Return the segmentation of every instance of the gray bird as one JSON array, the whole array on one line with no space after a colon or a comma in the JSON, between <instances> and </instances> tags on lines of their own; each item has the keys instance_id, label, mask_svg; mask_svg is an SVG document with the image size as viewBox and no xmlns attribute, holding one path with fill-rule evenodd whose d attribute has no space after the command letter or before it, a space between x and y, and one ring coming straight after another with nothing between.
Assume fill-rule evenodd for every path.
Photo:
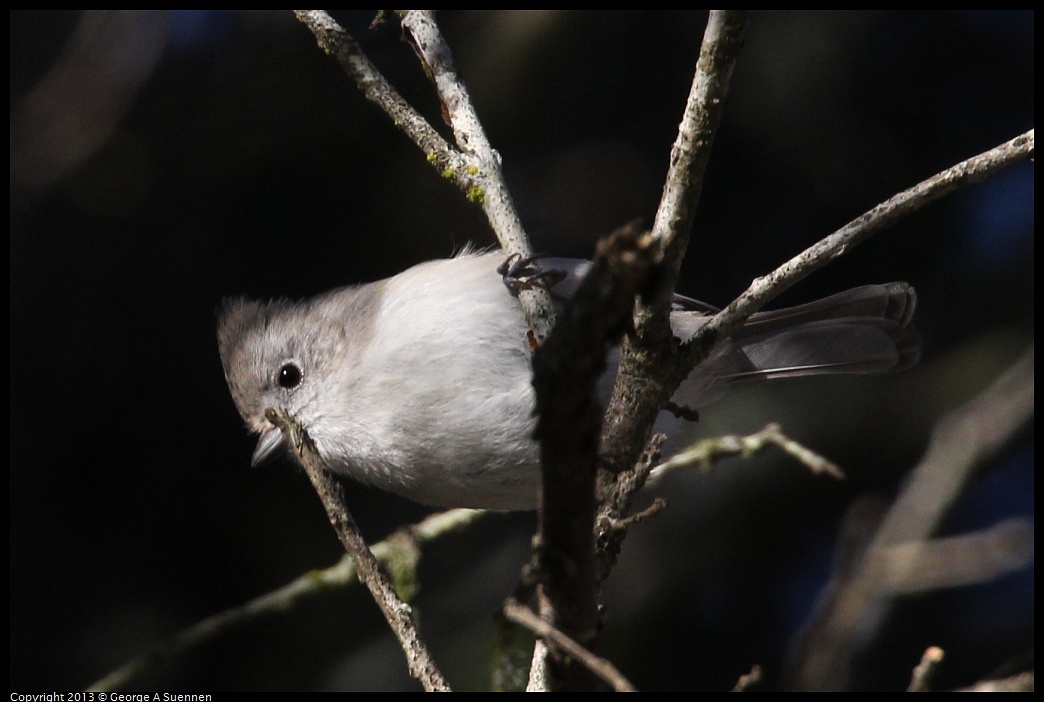
<instances>
[{"instance_id":1,"label":"gray bird","mask_svg":"<svg viewBox=\"0 0 1044 702\"><path fill-rule=\"evenodd\" d=\"M285 411L304 427L327 466L335 472L427 504L510 510L535 509L540 479L531 378L531 352L520 302L510 294L497 270L502 252L466 253L450 259L426 262L382 281L337 289L302 302L227 299L219 310L218 335L220 355L232 397L249 430L261 435L252 462L258 465L284 448L284 435L263 416L267 407ZM899 371L919 360L920 341L909 324L916 304L915 290L904 282L859 287L808 304L753 315L735 335L719 343L679 388L674 402L693 408L703 407L737 383L810 375ZM678 295L671 317L673 332L682 340L690 339L717 309ZM563 271L567 277L553 289L556 295L568 295L589 264L583 261L549 258L541 267ZM604 397L608 397L616 367L614 354L604 378Z\"/></svg>"}]
</instances>

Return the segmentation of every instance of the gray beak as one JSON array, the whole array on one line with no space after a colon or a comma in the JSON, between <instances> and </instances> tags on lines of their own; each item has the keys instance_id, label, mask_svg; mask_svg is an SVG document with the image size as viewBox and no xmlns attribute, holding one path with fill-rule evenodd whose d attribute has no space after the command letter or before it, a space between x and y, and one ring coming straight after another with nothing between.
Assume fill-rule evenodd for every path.
<instances>
[{"instance_id":1,"label":"gray beak","mask_svg":"<svg viewBox=\"0 0 1044 702\"><path fill-rule=\"evenodd\" d=\"M252 467L256 467L280 454L288 447L284 436L282 432L279 428L273 426L261 433L258 443L252 456L251 463Z\"/></svg>"}]
</instances>

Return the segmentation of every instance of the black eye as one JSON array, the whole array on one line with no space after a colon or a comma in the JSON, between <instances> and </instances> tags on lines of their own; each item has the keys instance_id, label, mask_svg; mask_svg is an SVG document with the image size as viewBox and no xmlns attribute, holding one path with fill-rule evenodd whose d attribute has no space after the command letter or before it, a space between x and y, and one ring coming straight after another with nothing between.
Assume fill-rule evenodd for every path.
<instances>
[{"instance_id":1,"label":"black eye","mask_svg":"<svg viewBox=\"0 0 1044 702\"><path fill-rule=\"evenodd\" d=\"M302 379L302 372L294 363L286 363L280 369L278 373L277 380L279 386L285 389L292 389L299 385Z\"/></svg>"}]
</instances>

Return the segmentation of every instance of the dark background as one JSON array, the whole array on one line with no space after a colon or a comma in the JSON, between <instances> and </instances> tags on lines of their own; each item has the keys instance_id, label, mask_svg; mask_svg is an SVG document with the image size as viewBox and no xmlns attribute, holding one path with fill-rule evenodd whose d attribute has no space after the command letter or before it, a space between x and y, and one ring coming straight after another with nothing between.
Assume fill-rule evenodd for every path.
<instances>
[{"instance_id":1,"label":"dark background","mask_svg":"<svg viewBox=\"0 0 1044 702\"><path fill-rule=\"evenodd\" d=\"M336 561L341 550L302 472L286 463L250 470L252 447L225 387L214 339L214 309L223 295L306 296L346 283L375 280L469 243L493 243L484 219L354 87L289 12L178 11L101 13L11 11L11 471L11 686L19 692L73 691L199 620ZM703 413L699 433L752 431L771 421L844 466L850 479L837 485L776 457L722 464L714 475L678 475L657 490L671 500L667 512L633 532L605 595L608 606L603 652L644 689L727 689L756 662L765 667L771 689L789 644L829 573L839 520L857 498L889 498L924 449L932 422L982 389L1033 338L1033 164L1024 163L926 209L789 291L780 303L795 303L862 283L906 280L917 286L924 357L918 368L898 376L815 380L740 392ZM754 279L902 188L1033 127L1033 12L756 13L713 155L679 292L725 304ZM458 12L439 16L538 250L586 257L597 237L635 216L651 223L706 20L700 12ZM160 667L134 687L142 690L417 689L373 603L360 589L325 594ZM900 690L926 645L946 648L945 686L974 681L1033 644L1033 567L995 582L903 600L857 668L853 687ZM450 683L462 690L487 688L493 612L516 581L534 518L500 514L433 547L424 559L421 624ZM952 514L945 532L960 533L1013 516L1033 517L1033 440L1029 431L988 467ZM437 123L434 93L394 25L367 32L372 12L338 15L404 95ZM427 512L405 501L351 484L350 501L369 539L377 539Z\"/></svg>"}]
</instances>

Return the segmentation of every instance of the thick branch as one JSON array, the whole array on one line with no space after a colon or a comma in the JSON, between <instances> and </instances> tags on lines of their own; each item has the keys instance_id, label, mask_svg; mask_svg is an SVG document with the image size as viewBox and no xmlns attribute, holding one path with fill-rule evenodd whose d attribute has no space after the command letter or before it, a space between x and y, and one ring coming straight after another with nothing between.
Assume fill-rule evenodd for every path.
<instances>
[{"instance_id":1,"label":"thick branch","mask_svg":"<svg viewBox=\"0 0 1044 702\"><path fill-rule=\"evenodd\" d=\"M540 444L543 480L538 547L542 602L541 611L551 618L551 624L582 645L590 645L597 632L597 600L594 553L595 483L602 411L596 397L596 385L604 370L609 344L626 330L636 294L643 290L654 265L654 248L651 238L632 227L616 232L599 244L593 264L568 306L563 310L552 333L534 356L534 381L539 419L536 436ZM590 688L589 672L558 655L552 665L552 683L571 690Z\"/></svg>"}]
</instances>

